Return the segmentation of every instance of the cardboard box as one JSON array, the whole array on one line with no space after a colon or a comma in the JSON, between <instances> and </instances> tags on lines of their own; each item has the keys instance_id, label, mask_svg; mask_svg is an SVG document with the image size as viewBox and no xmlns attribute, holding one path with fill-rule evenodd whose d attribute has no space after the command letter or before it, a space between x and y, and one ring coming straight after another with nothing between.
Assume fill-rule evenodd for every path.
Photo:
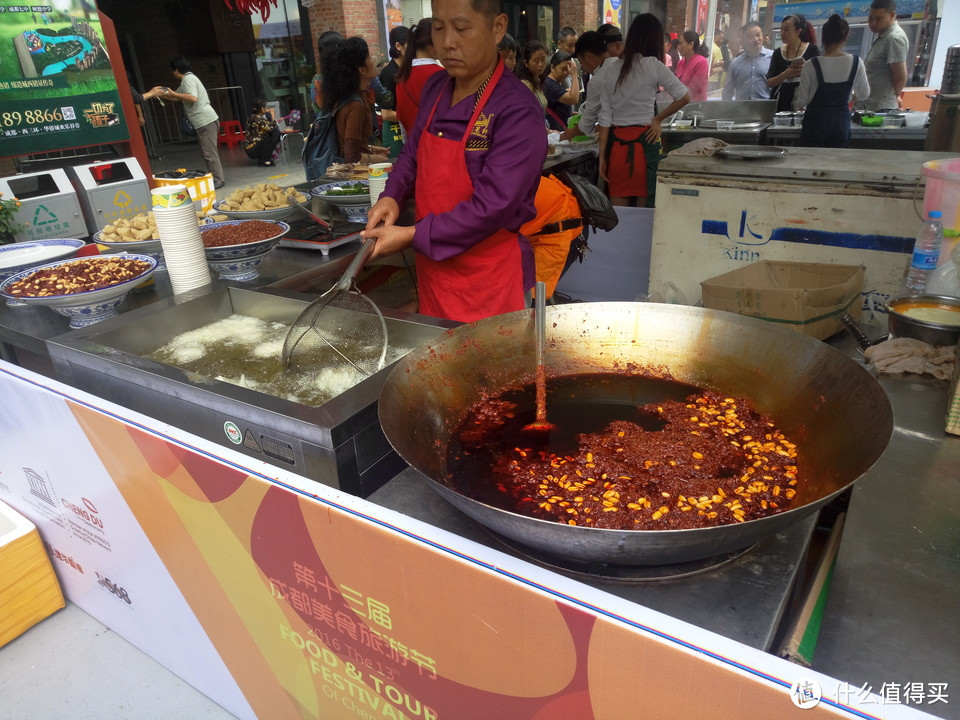
<instances>
[{"instance_id":1,"label":"cardboard box","mask_svg":"<svg viewBox=\"0 0 960 720\"><path fill-rule=\"evenodd\" d=\"M64 606L64 600L61 589L42 541L34 524L5 504L0 501L0 647L17 637L28 629Z\"/></svg>"},{"instance_id":2,"label":"cardboard box","mask_svg":"<svg viewBox=\"0 0 960 720\"><path fill-rule=\"evenodd\" d=\"M704 307L734 312L775 322L817 338L824 339L844 329L840 316L845 312L855 319L861 315L864 266L772 261L760 261L701 282Z\"/></svg>"},{"instance_id":3,"label":"cardboard box","mask_svg":"<svg viewBox=\"0 0 960 720\"><path fill-rule=\"evenodd\" d=\"M213 203L217 201L213 177L210 172L200 177L189 179L159 178L154 175L153 179L156 187L161 187L175 185L185 185L194 202L198 212L205 213L213 208Z\"/></svg>"}]
</instances>

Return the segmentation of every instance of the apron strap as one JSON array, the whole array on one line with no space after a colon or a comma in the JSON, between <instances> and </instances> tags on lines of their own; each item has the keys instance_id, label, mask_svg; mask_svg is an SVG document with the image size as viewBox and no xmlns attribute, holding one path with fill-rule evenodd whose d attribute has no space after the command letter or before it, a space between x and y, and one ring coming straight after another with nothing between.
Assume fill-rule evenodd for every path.
<instances>
[{"instance_id":1,"label":"apron strap","mask_svg":"<svg viewBox=\"0 0 960 720\"><path fill-rule=\"evenodd\" d=\"M852 55L853 60L850 73L847 82L850 86L854 83L858 69L859 63L859 57L856 55Z\"/></svg>"},{"instance_id":2,"label":"apron strap","mask_svg":"<svg viewBox=\"0 0 960 720\"><path fill-rule=\"evenodd\" d=\"M817 75L818 85L824 85L824 79L820 65L819 60L819 56L810 59Z\"/></svg>"},{"instance_id":3,"label":"apron strap","mask_svg":"<svg viewBox=\"0 0 960 720\"><path fill-rule=\"evenodd\" d=\"M467 124L463 137L460 142L465 148L468 139L483 109L493 90L503 73L504 65L502 59L498 59L498 63L473 111L472 115ZM443 92L442 88L434 103L429 116L424 126L424 132L429 132L429 128Z\"/></svg>"}]
</instances>

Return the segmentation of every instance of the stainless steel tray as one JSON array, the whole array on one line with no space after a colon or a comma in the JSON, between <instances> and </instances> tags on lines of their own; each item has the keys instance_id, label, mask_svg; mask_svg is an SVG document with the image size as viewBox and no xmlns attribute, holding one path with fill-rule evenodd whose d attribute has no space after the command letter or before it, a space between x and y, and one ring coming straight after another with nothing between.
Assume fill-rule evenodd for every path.
<instances>
[{"instance_id":1,"label":"stainless steel tray","mask_svg":"<svg viewBox=\"0 0 960 720\"><path fill-rule=\"evenodd\" d=\"M719 149L716 154L722 157L736 159L748 160L769 159L781 157L787 154L787 149L779 146L745 145L730 145L726 147Z\"/></svg>"}]
</instances>

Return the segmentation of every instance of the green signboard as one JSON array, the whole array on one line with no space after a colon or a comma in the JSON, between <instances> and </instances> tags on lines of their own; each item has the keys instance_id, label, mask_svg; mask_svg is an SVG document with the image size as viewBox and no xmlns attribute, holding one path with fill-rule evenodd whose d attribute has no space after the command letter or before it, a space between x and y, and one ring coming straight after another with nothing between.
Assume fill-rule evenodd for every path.
<instances>
[{"instance_id":1,"label":"green signboard","mask_svg":"<svg viewBox=\"0 0 960 720\"><path fill-rule=\"evenodd\" d=\"M115 143L129 139L111 63L93 0L54 0L49 4L23 4L14 0L0 0L0 155L20 155L88 145Z\"/></svg>"}]
</instances>

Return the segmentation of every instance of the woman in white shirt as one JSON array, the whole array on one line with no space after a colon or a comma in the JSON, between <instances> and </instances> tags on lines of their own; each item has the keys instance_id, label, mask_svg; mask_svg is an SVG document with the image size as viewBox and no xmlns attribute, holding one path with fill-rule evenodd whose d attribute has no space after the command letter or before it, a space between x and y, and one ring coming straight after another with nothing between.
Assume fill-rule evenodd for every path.
<instances>
[{"instance_id":1,"label":"woman in white shirt","mask_svg":"<svg viewBox=\"0 0 960 720\"><path fill-rule=\"evenodd\" d=\"M852 91L858 97L868 97L870 89L863 63L860 58L842 51L849 32L848 22L835 13L825 23L822 30L822 39L825 51L822 56L811 59L804 65L795 99L795 108L806 108L801 128L800 145L818 147L845 147L849 145L851 120L849 104Z\"/></svg>"},{"instance_id":2,"label":"woman in white shirt","mask_svg":"<svg viewBox=\"0 0 960 720\"><path fill-rule=\"evenodd\" d=\"M622 56L604 67L599 116L597 125L600 145L600 174L608 184L608 192L614 205L653 206L656 173L661 153L661 121L676 112L689 102L688 90L663 63L663 28L659 20L651 14L641 14L632 22L627 35ZM674 99L665 109L655 115L655 99L660 86Z\"/></svg>"}]
</instances>

